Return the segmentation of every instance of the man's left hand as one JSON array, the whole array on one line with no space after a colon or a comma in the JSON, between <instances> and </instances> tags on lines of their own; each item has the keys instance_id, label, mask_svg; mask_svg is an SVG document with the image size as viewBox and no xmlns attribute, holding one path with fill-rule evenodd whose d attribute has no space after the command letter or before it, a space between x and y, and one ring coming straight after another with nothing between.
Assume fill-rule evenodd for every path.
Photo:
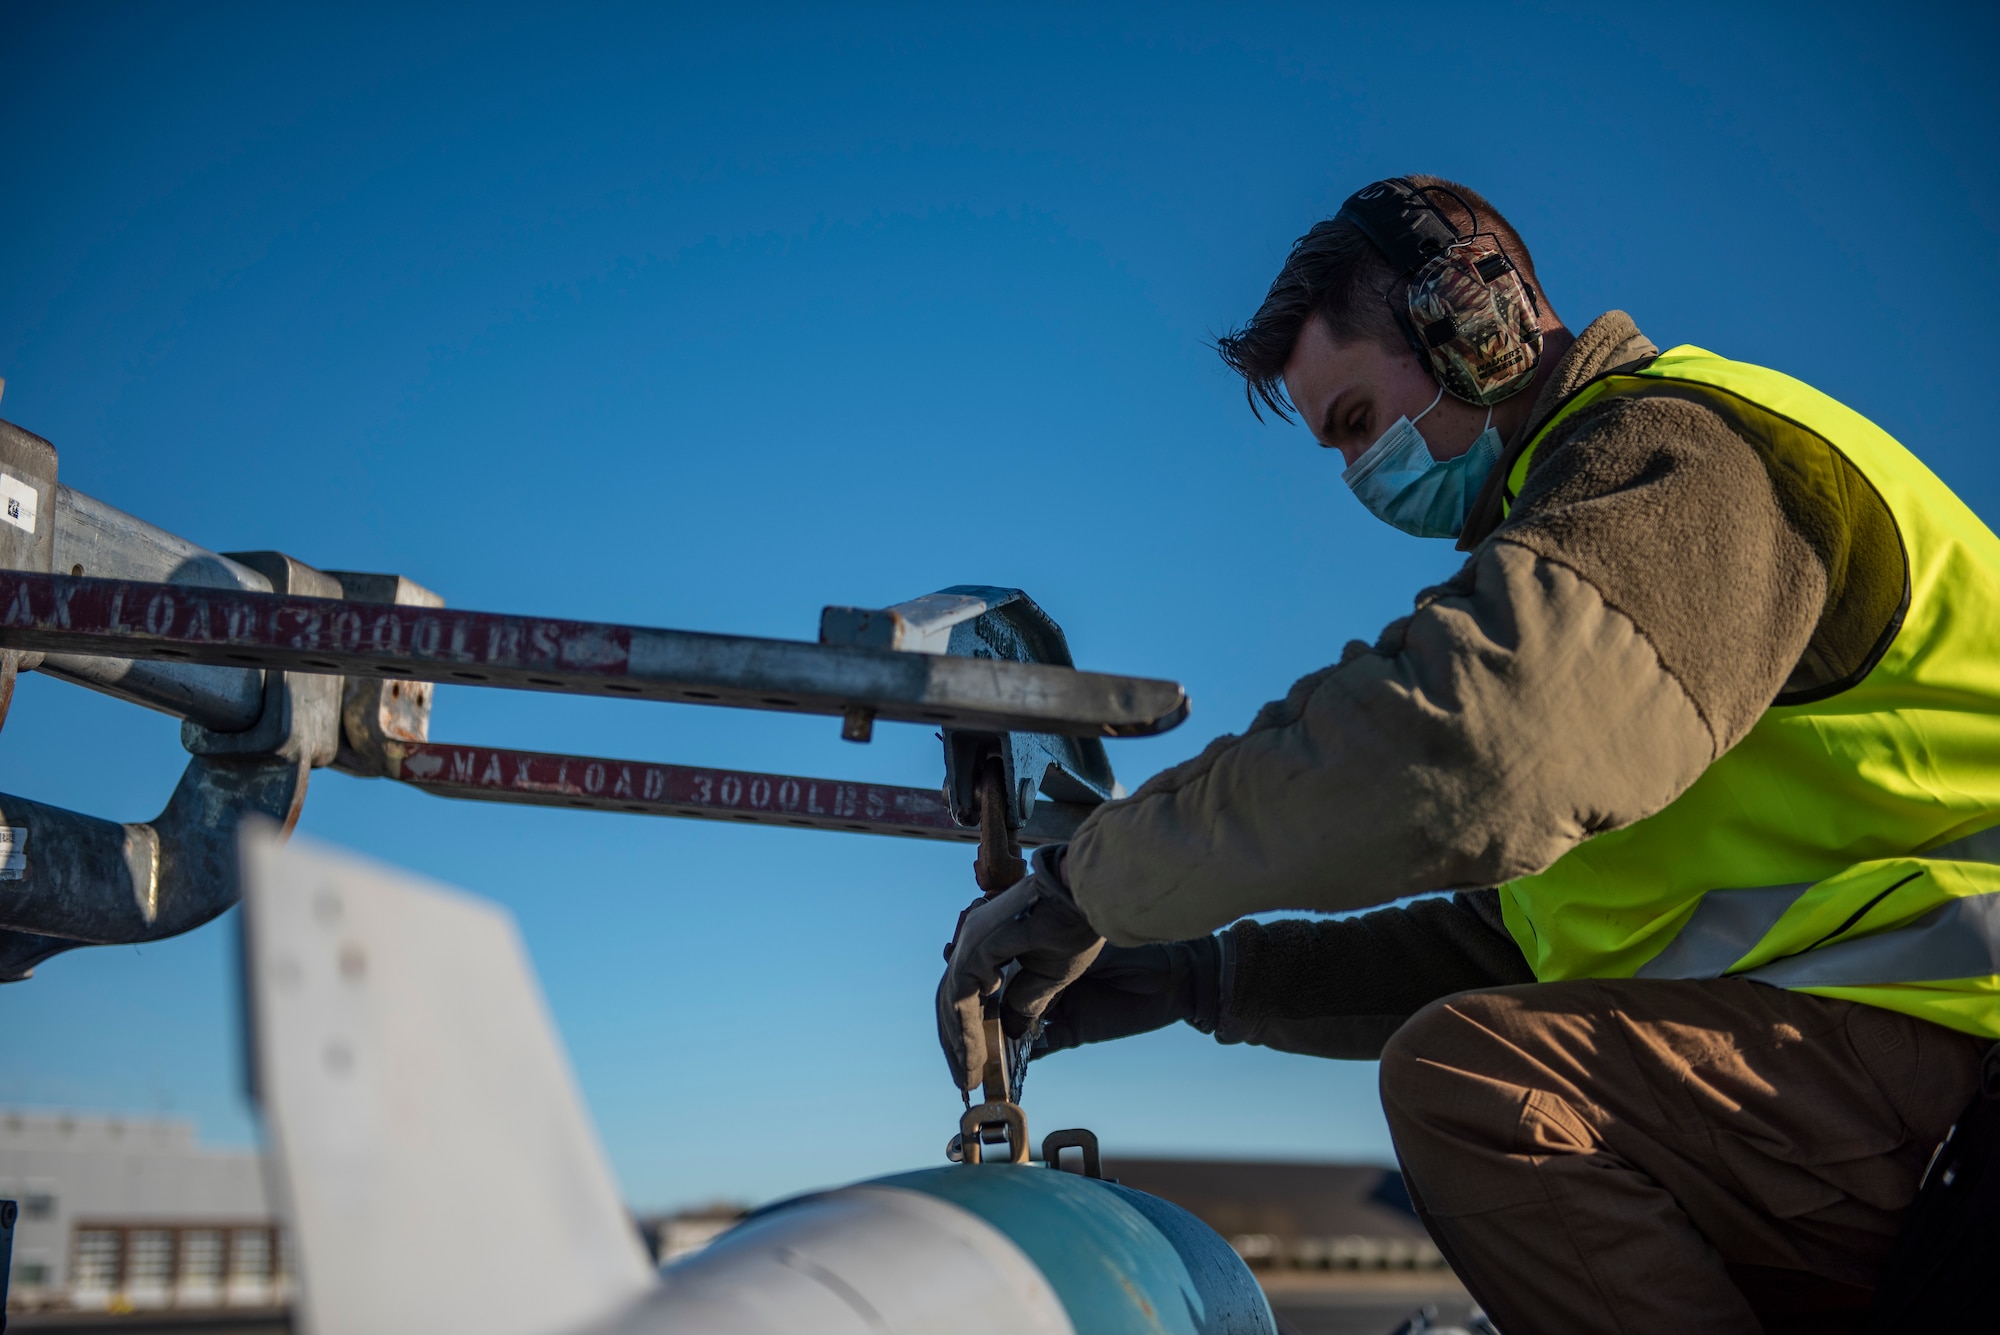
<instances>
[{"instance_id":1,"label":"man's left hand","mask_svg":"<svg viewBox=\"0 0 2000 1335\"><path fill-rule=\"evenodd\" d=\"M1063 845L1037 849L1031 874L1001 894L972 904L961 917L936 1002L940 1042L958 1088L967 1091L978 1085L987 1060L982 1000L996 992L1008 963L1018 961L1021 968L1008 983L1001 1001L1003 1030L1016 1038L1038 1019L1057 995L1087 969L1105 944L1074 901L1060 871Z\"/></svg>"}]
</instances>

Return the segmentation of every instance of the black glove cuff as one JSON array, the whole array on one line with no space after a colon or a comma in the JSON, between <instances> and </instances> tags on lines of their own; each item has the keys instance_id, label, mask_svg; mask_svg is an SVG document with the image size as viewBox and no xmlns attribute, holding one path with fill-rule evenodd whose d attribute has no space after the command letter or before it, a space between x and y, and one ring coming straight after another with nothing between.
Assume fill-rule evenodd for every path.
<instances>
[{"instance_id":1,"label":"black glove cuff","mask_svg":"<svg viewBox=\"0 0 2000 1335\"><path fill-rule=\"evenodd\" d=\"M1192 977L1192 1009L1186 1021L1202 1033L1214 1033L1220 1020L1222 1001L1224 943L1219 936L1213 935L1184 943L1190 950L1190 970Z\"/></svg>"},{"instance_id":2,"label":"black glove cuff","mask_svg":"<svg viewBox=\"0 0 2000 1335\"><path fill-rule=\"evenodd\" d=\"M1064 843L1055 843L1037 847L1031 856L1032 874L1038 874L1051 890L1059 892L1061 897L1073 904L1074 897L1064 875L1064 863L1068 845Z\"/></svg>"}]
</instances>

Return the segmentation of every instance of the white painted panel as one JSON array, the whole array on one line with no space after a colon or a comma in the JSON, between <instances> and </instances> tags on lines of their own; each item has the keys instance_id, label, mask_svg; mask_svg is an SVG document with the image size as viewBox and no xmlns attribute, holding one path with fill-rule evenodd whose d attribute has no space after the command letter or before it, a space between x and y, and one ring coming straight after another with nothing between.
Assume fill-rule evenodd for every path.
<instances>
[{"instance_id":1,"label":"white painted panel","mask_svg":"<svg viewBox=\"0 0 2000 1335\"><path fill-rule=\"evenodd\" d=\"M413 1335L466 1330L488 1335L549 1335L594 1321L632 1302L651 1286L651 1269L625 1212L511 917L490 904L304 840L285 845L269 825L244 833L248 989L254 1012L255 1058L276 1202L296 1231L303 1295L297 1314L302 1335Z\"/></svg>"},{"instance_id":2,"label":"white painted panel","mask_svg":"<svg viewBox=\"0 0 2000 1335\"><path fill-rule=\"evenodd\" d=\"M0 520L31 534L35 532L37 525L37 494L33 486L9 474L0 471Z\"/></svg>"}]
</instances>

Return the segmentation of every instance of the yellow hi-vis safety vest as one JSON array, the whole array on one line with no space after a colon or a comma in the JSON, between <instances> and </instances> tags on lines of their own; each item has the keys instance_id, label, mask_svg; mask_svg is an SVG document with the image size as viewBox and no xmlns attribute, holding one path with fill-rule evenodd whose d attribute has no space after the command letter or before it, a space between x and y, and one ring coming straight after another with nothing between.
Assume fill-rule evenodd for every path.
<instances>
[{"instance_id":1,"label":"yellow hi-vis safety vest","mask_svg":"<svg viewBox=\"0 0 2000 1335\"><path fill-rule=\"evenodd\" d=\"M1540 980L1594 977L1701 979L1731 976L1887 1008L1994 1039L2000 1032L2000 540L1921 462L1865 418L1791 377L1684 346L1586 385L1538 433L1507 477L1506 500L1519 495L1537 443L1570 414L1611 395L1672 394L1712 407L1758 447L1783 505L1829 560L1829 600L1812 643L1785 688L1748 734L1661 812L1578 845L1545 870L1501 887L1504 920Z\"/></svg>"}]
</instances>

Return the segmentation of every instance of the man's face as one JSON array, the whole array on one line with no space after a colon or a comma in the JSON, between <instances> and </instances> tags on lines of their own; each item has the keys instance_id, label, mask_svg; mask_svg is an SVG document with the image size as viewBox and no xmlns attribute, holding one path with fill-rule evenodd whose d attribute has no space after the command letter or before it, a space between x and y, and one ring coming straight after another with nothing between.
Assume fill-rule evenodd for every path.
<instances>
[{"instance_id":1,"label":"man's face","mask_svg":"<svg viewBox=\"0 0 2000 1335\"><path fill-rule=\"evenodd\" d=\"M1410 349L1402 347L1392 350L1369 338L1338 342L1316 316L1307 322L1282 376L1289 397L1322 447L1338 450L1349 467L1400 417L1418 418L1438 395L1439 385ZM1487 418L1486 411L1446 395L1418 425L1433 458L1439 461L1463 455L1480 433Z\"/></svg>"}]
</instances>

